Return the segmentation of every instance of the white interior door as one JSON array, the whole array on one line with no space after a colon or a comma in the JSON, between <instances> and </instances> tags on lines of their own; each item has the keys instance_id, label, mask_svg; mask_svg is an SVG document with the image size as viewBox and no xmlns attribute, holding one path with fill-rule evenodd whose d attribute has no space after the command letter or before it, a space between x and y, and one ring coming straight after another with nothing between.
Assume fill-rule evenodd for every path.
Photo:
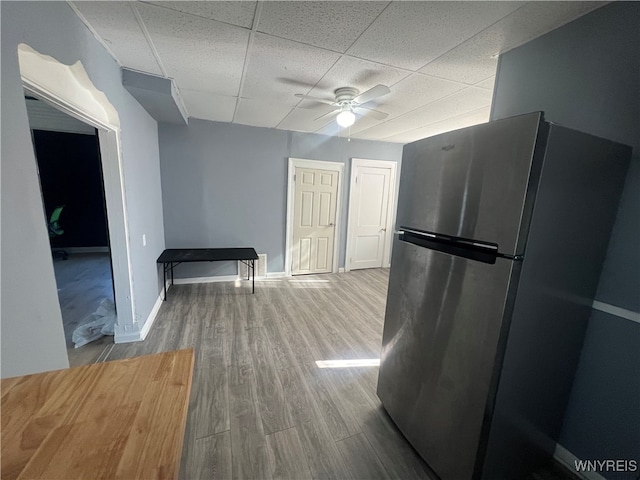
<instances>
[{"instance_id":1,"label":"white interior door","mask_svg":"<svg viewBox=\"0 0 640 480\"><path fill-rule=\"evenodd\" d=\"M292 266L292 274L328 273L333 270L334 243L339 171L295 167L295 186L293 219Z\"/></svg>"},{"instance_id":2,"label":"white interior door","mask_svg":"<svg viewBox=\"0 0 640 480\"><path fill-rule=\"evenodd\" d=\"M350 201L348 265L349 270L387 266L391 231L393 197L392 193L395 186L395 168L387 162L380 162L382 166L370 166L376 162L357 161L355 158L353 163Z\"/></svg>"}]
</instances>

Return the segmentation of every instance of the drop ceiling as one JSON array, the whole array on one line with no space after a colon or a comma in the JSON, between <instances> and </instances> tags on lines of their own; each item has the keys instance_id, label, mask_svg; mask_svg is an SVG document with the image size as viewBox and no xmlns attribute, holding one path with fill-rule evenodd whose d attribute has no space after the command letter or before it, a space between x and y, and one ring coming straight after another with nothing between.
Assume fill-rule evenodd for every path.
<instances>
[{"instance_id":1,"label":"drop ceiling","mask_svg":"<svg viewBox=\"0 0 640 480\"><path fill-rule=\"evenodd\" d=\"M71 2L72 7L123 67L173 79L190 117L255 126L402 143L488 120L498 55L569 22L597 8L607 2L544 2L348 1L227 1L99 2ZM364 105L389 114L382 121L363 114L350 129L341 129L332 117L322 117L333 107L297 98L296 93L331 99L336 88L348 86L363 92L378 84L389 86L392 93Z\"/></svg>"}]
</instances>

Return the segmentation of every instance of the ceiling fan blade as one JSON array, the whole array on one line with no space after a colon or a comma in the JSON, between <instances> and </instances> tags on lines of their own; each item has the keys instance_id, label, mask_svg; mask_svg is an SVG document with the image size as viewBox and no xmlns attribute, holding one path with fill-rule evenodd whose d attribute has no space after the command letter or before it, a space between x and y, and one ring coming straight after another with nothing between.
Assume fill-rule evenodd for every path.
<instances>
[{"instance_id":1,"label":"ceiling fan blade","mask_svg":"<svg viewBox=\"0 0 640 480\"><path fill-rule=\"evenodd\" d=\"M388 114L380 111L359 106L355 108L356 112L364 116L367 116L374 119L378 120L382 120L388 117Z\"/></svg>"},{"instance_id":2,"label":"ceiling fan blade","mask_svg":"<svg viewBox=\"0 0 640 480\"><path fill-rule=\"evenodd\" d=\"M308 100L331 105L334 105L335 103L334 101L316 97L306 95L302 94L295 94L296 97Z\"/></svg>"},{"instance_id":3,"label":"ceiling fan blade","mask_svg":"<svg viewBox=\"0 0 640 480\"><path fill-rule=\"evenodd\" d=\"M390 91L389 87L379 84L364 92L358 96L354 98L354 101L359 104L363 104L368 102L378 97L383 96L391 92Z\"/></svg>"},{"instance_id":4,"label":"ceiling fan blade","mask_svg":"<svg viewBox=\"0 0 640 480\"><path fill-rule=\"evenodd\" d=\"M314 119L314 121L321 120L319 119L327 118L333 115L337 115L340 111L341 110L337 109L324 114Z\"/></svg>"}]
</instances>

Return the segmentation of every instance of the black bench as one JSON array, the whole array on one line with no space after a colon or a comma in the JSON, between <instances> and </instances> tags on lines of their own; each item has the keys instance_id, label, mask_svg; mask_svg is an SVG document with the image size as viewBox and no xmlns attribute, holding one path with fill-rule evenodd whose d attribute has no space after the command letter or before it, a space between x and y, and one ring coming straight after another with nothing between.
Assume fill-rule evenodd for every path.
<instances>
[{"instance_id":1,"label":"black bench","mask_svg":"<svg viewBox=\"0 0 640 480\"><path fill-rule=\"evenodd\" d=\"M255 261L258 260L258 256L254 248L195 248L193 249L167 249L157 258L157 263L163 264L163 273L164 301L167 297L166 278L169 271L172 285L173 285L174 277L173 269L181 263L193 262L234 261L240 261L248 266L247 281L252 273L252 293L255 293Z\"/></svg>"}]
</instances>

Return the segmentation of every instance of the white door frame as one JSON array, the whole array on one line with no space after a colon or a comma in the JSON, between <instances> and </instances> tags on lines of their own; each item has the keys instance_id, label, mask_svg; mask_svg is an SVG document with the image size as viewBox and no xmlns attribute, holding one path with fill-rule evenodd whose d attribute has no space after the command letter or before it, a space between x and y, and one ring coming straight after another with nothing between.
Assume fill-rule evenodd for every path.
<instances>
[{"instance_id":1,"label":"white door frame","mask_svg":"<svg viewBox=\"0 0 640 480\"><path fill-rule=\"evenodd\" d=\"M342 181L344 169L344 164L340 162L311 160L290 157L288 160L288 176L286 222L285 249L285 272L286 276L291 276L292 257L291 250L293 243L293 230L292 226L294 213L295 185L294 175L296 168L308 168L334 171L338 172L335 226L333 249L333 258L332 273L338 273L338 269L340 249L339 238L340 240L340 220L342 204Z\"/></svg>"},{"instance_id":2,"label":"white door frame","mask_svg":"<svg viewBox=\"0 0 640 480\"><path fill-rule=\"evenodd\" d=\"M18 51L20 70L24 89L67 114L84 122L98 129L109 234L117 315L115 342L122 336L123 342L126 332L136 328L135 304L133 285L133 272L130 254L131 251L126 200L124 192L124 180L120 138L120 123L117 111L104 94L95 87L80 62L70 66L62 64L52 57L40 54L27 45L20 43ZM44 222L42 228L47 228Z\"/></svg>"},{"instance_id":3,"label":"white door frame","mask_svg":"<svg viewBox=\"0 0 640 480\"><path fill-rule=\"evenodd\" d=\"M390 161L353 158L351 160L351 172L349 198L349 205L346 242L345 272L351 271L351 262L353 243L351 232L353 227L355 212L353 212L353 196L355 191L357 171L359 167L389 168L391 172L389 195L389 200L387 208L387 219L385 239L385 249L383 259L383 267L389 267L390 263L393 234L397 204L398 191L397 178L397 171L398 163Z\"/></svg>"}]
</instances>

